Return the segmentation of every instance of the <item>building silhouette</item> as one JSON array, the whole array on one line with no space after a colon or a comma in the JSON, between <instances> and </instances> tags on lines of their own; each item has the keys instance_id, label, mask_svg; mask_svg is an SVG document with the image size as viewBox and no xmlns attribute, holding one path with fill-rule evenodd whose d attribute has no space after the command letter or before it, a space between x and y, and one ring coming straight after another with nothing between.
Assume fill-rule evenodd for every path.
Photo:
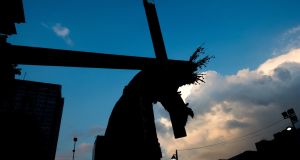
<instances>
[{"instance_id":1,"label":"building silhouette","mask_svg":"<svg viewBox=\"0 0 300 160\"><path fill-rule=\"evenodd\" d=\"M258 142L255 143L255 144L257 151L246 151L230 158L227 160L259 160L274 159L291 160L296 159L300 159L299 153L300 149L300 129L293 128L290 130L286 130L286 129L274 134L274 139L270 140L262 140Z\"/></svg>"},{"instance_id":2,"label":"building silhouette","mask_svg":"<svg viewBox=\"0 0 300 160\"><path fill-rule=\"evenodd\" d=\"M104 136L98 135L97 134L96 139L94 143L93 150L92 160L101 160L102 157L100 156L102 155L96 154L102 151L101 150L105 149L101 147L104 146L100 144L103 143L104 143Z\"/></svg>"},{"instance_id":3,"label":"building silhouette","mask_svg":"<svg viewBox=\"0 0 300 160\"><path fill-rule=\"evenodd\" d=\"M61 87L60 85L45 83L11 79L9 80L1 81L0 108L0 122L1 130L0 135L1 147L0 151L2 157L8 157L8 159L25 159L54 160L55 156L62 114L64 100L61 95Z\"/></svg>"}]
</instances>

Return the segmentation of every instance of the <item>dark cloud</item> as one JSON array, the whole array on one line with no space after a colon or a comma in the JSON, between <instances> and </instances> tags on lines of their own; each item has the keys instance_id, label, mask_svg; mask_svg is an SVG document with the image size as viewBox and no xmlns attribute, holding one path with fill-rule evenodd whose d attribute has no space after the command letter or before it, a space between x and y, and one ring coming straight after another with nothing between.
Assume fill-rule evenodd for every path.
<instances>
[{"instance_id":1,"label":"dark cloud","mask_svg":"<svg viewBox=\"0 0 300 160\"><path fill-rule=\"evenodd\" d=\"M249 124L248 123L244 123L237 120L228 120L226 123L226 127L229 129L241 128L245 128L249 127Z\"/></svg>"},{"instance_id":2,"label":"dark cloud","mask_svg":"<svg viewBox=\"0 0 300 160\"><path fill-rule=\"evenodd\" d=\"M291 74L288 69L281 67L279 67L275 69L274 72L274 76L278 78L279 80L283 81L287 81L291 79Z\"/></svg>"}]
</instances>

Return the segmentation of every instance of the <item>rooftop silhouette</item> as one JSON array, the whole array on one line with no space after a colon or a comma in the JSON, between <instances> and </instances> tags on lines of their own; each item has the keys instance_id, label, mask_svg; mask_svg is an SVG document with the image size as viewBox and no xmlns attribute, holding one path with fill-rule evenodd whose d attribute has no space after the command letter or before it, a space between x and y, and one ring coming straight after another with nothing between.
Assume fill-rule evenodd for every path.
<instances>
[{"instance_id":1,"label":"rooftop silhouette","mask_svg":"<svg viewBox=\"0 0 300 160\"><path fill-rule=\"evenodd\" d=\"M300 146L300 129L293 128L290 130L285 129L279 132L274 134L274 139L270 140L262 140L258 142L255 143L255 144L257 151L246 151L230 158L227 160L252 160L273 159L299 159L299 155L298 151Z\"/></svg>"}]
</instances>

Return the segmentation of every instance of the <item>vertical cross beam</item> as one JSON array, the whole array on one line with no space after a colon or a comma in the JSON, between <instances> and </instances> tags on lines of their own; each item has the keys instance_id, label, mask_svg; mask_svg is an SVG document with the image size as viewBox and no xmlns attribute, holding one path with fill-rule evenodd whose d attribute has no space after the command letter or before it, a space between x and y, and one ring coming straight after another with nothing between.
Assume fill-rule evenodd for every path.
<instances>
[{"instance_id":1,"label":"vertical cross beam","mask_svg":"<svg viewBox=\"0 0 300 160\"><path fill-rule=\"evenodd\" d=\"M162 35L159 23L158 18L155 7L154 2L150 2L147 0L143 0L144 6L146 13L148 24L150 30L152 41L153 44L156 57L159 62L165 62L168 60L166 51Z\"/></svg>"}]
</instances>

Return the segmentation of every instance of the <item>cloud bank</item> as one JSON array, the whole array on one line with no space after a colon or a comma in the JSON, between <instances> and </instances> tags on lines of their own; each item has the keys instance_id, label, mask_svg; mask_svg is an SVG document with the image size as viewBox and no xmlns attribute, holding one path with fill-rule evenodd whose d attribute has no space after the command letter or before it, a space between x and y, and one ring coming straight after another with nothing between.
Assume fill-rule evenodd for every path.
<instances>
[{"instance_id":1,"label":"cloud bank","mask_svg":"<svg viewBox=\"0 0 300 160\"><path fill-rule=\"evenodd\" d=\"M288 120L282 120L281 113L290 108L294 108L298 116L300 116L300 101L298 100L300 93L300 26L298 25L285 32L280 39L282 44L275 50L273 55L280 55L267 60L255 70L244 69L240 70L234 75L223 75L214 71L208 71L206 74L206 83L194 86L185 86L181 88L183 98L188 102L195 113L195 119L189 119L186 127L187 137L175 140L173 134L172 128L168 113L161 107L155 107L156 125L159 140L164 157L162 159L170 159L177 148L180 159L199 160L224 159L229 158L246 150L255 150L255 142L265 139L272 139L273 134L283 129L290 124ZM43 23L41 25L51 30L58 36L64 39L68 45L74 44L70 38L70 29L58 23L51 27ZM78 159L91 159L93 142L84 142L79 144L76 153ZM87 131L81 131L74 133L70 139L74 136L85 137L89 137L96 134L103 133L104 129L100 127L94 127ZM56 160L62 160L71 159L72 155L71 149L57 155ZM296 126L300 126L299 122Z\"/></svg>"},{"instance_id":2,"label":"cloud bank","mask_svg":"<svg viewBox=\"0 0 300 160\"><path fill-rule=\"evenodd\" d=\"M180 159L203 160L229 158L246 150L255 150L255 143L263 139L272 139L273 134L284 129L289 124L289 120L283 120L281 113L290 108L294 108L298 117L300 110L300 101L298 100L300 93L300 49L293 49L286 53L268 60L262 64L255 70L244 69L240 70L234 75L222 75L214 71L208 71L206 74L206 83L198 85L185 87L181 88L186 101L189 102L190 106L194 111L196 115L194 119L189 119L186 128L188 136L187 137L175 140L173 134L168 115L161 107L155 107L157 132L163 153L166 159L169 159L177 148ZM269 128L262 129L267 126Z\"/></svg>"}]
</instances>

